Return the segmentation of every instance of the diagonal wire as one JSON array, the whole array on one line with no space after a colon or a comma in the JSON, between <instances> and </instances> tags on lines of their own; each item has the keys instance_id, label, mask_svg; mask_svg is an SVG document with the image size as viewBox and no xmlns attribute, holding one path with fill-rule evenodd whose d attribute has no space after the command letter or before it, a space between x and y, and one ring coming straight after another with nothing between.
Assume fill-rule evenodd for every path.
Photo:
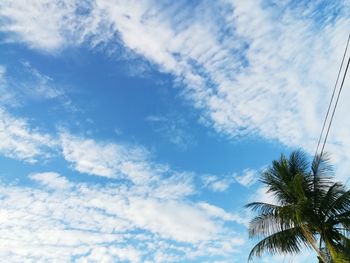
<instances>
[{"instance_id":1,"label":"diagonal wire","mask_svg":"<svg viewBox=\"0 0 350 263\"><path fill-rule=\"evenodd\" d=\"M336 90L341 72L342 70L345 59L349 44L350 40L350 34L349 34L345 50L342 59L341 63L336 80L333 90L330 102L329 103L328 108L323 124L321 132L316 149L315 154L315 158L316 158L319 148L323 135L326 125L329 115L333 101ZM341 85L341 88L338 94L337 100L332 115L331 120L328 126L327 133L325 139L323 143L322 150L320 156L322 156L323 152L330 128L334 115L335 111L339 98L341 91L342 87ZM345 72L342 84L343 85L344 80L345 78L346 72Z\"/></svg>"},{"instance_id":2,"label":"diagonal wire","mask_svg":"<svg viewBox=\"0 0 350 263\"><path fill-rule=\"evenodd\" d=\"M327 132L325 137L324 140L322 148L320 155L321 156L322 156L326 142L327 142L328 135L331 127L336 110L341 93L343 88L344 82L346 78L346 77L350 62L350 58L349 56L347 64L343 77L342 81L337 97L330 121L329 125L328 126Z\"/></svg>"}]
</instances>

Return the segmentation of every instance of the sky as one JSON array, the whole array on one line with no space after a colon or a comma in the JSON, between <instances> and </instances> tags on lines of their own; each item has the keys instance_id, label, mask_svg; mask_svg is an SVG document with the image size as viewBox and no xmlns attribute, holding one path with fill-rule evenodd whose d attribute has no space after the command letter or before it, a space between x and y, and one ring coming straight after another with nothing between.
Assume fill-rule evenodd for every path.
<instances>
[{"instance_id":1,"label":"sky","mask_svg":"<svg viewBox=\"0 0 350 263\"><path fill-rule=\"evenodd\" d=\"M240 0L199 1L67 0L30 0L24 5L22 0L1 0L0 8L0 260L7 262L244 262L256 240L249 240L247 228L253 214L242 207L248 202L270 200L259 180L259 174L275 159L298 148L312 155L315 150L350 28L350 6L348 1ZM350 165L350 119L346 117L350 109L350 80L346 80L326 148L335 167L337 180L347 182ZM298 255L264 255L253 262L315 262L315 254L308 250Z\"/></svg>"}]
</instances>

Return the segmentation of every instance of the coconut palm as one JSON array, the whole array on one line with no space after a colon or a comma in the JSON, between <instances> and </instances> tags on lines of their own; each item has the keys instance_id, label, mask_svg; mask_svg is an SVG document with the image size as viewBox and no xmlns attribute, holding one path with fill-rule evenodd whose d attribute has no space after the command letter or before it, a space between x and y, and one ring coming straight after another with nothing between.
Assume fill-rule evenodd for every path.
<instances>
[{"instance_id":1,"label":"coconut palm","mask_svg":"<svg viewBox=\"0 0 350 263\"><path fill-rule=\"evenodd\" d=\"M317 254L319 262L328 262L341 263L350 262L350 192L340 183L333 181L333 173L327 159L318 156L310 163L306 154L300 151L295 151L287 159L283 154L279 160L273 161L272 165L261 174L260 180L267 188L267 192L271 193L275 199L275 203L255 202L246 205L258 214L250 223L249 230L250 237L262 238L252 249L249 256L249 261L255 256L261 256L263 252L276 253L297 253L306 247L314 250Z\"/></svg>"}]
</instances>

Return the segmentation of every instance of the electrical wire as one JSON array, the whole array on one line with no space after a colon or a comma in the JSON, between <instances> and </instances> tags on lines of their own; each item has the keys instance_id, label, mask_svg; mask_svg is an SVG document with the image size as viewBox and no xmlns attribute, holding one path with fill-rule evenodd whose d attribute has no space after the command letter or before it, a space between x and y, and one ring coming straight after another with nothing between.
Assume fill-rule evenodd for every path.
<instances>
[{"instance_id":1,"label":"electrical wire","mask_svg":"<svg viewBox=\"0 0 350 263\"><path fill-rule=\"evenodd\" d=\"M347 63L347 64L342 81L338 94L335 104L330 121L329 125L328 126L327 132L325 137L324 140L322 148L320 155L321 156L322 156L325 146L326 143L328 138L329 133L333 120L336 110L341 93L343 88L344 82L346 77L350 62L350 56Z\"/></svg>"},{"instance_id":2,"label":"electrical wire","mask_svg":"<svg viewBox=\"0 0 350 263\"><path fill-rule=\"evenodd\" d=\"M315 153L315 159L317 156L318 152L323 135L329 115L329 114L331 110L334 98L335 93L337 89L338 84L340 75L342 71L343 66L346 56L350 40L350 33L347 40L347 42L338 73L335 84L333 90L330 102L329 103L326 115L323 124L320 136L317 145ZM320 155L318 156L322 157L329 133L333 120L338 103L341 92L343 88L344 83L348 69L350 60L350 56L347 63L347 65L346 70L345 70L340 88L337 97L335 105L334 105L330 121L329 122L325 138L324 139Z\"/></svg>"}]
</instances>

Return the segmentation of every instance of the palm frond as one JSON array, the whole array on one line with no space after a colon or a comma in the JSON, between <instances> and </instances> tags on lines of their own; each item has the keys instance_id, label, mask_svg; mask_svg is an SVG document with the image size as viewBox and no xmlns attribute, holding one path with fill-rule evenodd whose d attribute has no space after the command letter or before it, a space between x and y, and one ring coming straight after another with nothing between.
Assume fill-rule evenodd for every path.
<instances>
[{"instance_id":1,"label":"palm frond","mask_svg":"<svg viewBox=\"0 0 350 263\"><path fill-rule=\"evenodd\" d=\"M249 255L248 260L250 261L255 256L261 256L264 251L274 254L275 253L297 253L301 251L302 247L307 246L305 247L310 247L305 237L304 237L300 227L293 228L287 229L278 232L267 237L263 239L254 246Z\"/></svg>"},{"instance_id":2,"label":"palm frond","mask_svg":"<svg viewBox=\"0 0 350 263\"><path fill-rule=\"evenodd\" d=\"M327 192L326 193L323 197L321 202L320 203L319 210L326 214L328 214L328 210L330 210L333 205L338 198L339 196L339 191L342 191L343 187L342 185L338 183L335 183L329 187Z\"/></svg>"},{"instance_id":3,"label":"palm frond","mask_svg":"<svg viewBox=\"0 0 350 263\"><path fill-rule=\"evenodd\" d=\"M341 184L338 188L338 190L334 195L336 196L332 199L336 199L329 205L331 206L327 208L326 214L332 213L333 214L337 214L349 211L350 209L350 189L349 191L345 191L345 189Z\"/></svg>"},{"instance_id":4,"label":"palm frond","mask_svg":"<svg viewBox=\"0 0 350 263\"><path fill-rule=\"evenodd\" d=\"M258 237L262 236L264 237L286 229L290 228L294 226L293 220L281 217L274 214L262 214L258 216L257 216L253 219L251 221L249 225L249 236L252 237Z\"/></svg>"},{"instance_id":5,"label":"palm frond","mask_svg":"<svg viewBox=\"0 0 350 263\"><path fill-rule=\"evenodd\" d=\"M273 213L277 210L281 208L281 207L282 206L273 204L262 202L251 202L244 206L246 208L250 208L251 210L260 214Z\"/></svg>"},{"instance_id":6,"label":"palm frond","mask_svg":"<svg viewBox=\"0 0 350 263\"><path fill-rule=\"evenodd\" d=\"M248 203L245 207L251 209L258 214L249 224L249 236L263 238L253 248L249 256L249 261L254 256L260 256L263 252L278 253L298 253L303 246L311 248L317 253L319 259L322 260L327 256L317 244L317 239L324 242L327 250L335 263L350 262L350 191L346 191L343 185L333 181L333 170L326 155L316 156L310 165L308 157L300 151L295 151L287 158L283 155L261 174L260 180L277 200L277 204L272 204L261 202Z\"/></svg>"}]
</instances>

